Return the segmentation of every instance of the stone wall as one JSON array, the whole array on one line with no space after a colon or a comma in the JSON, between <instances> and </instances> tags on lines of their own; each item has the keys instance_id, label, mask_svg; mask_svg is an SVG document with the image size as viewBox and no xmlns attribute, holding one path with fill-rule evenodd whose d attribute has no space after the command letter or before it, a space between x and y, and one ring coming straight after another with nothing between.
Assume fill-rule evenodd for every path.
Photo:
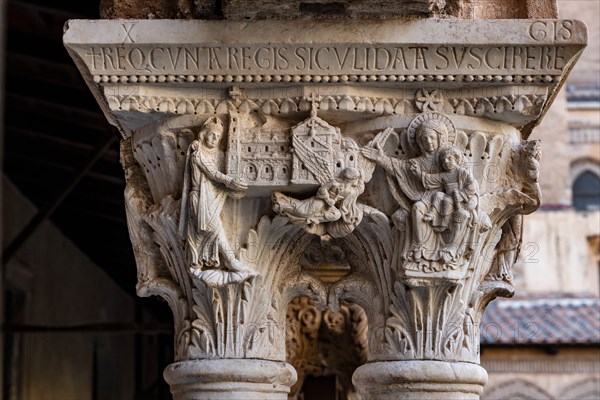
<instances>
[{"instance_id":1,"label":"stone wall","mask_svg":"<svg viewBox=\"0 0 600 400\"><path fill-rule=\"evenodd\" d=\"M363 0L348 2L341 2L329 0L318 1L286 0L282 1L274 0L249 1L243 0L180 0L176 1L156 0L102 0L100 6L100 16L109 19L126 18L149 19L183 18L208 19L263 19L274 18L281 19L296 18L319 19L356 18L399 18L428 17L433 16L484 19L518 19L529 18L538 19L557 18L556 0L529 0L525 1L515 0L506 1L490 0L423 0L419 1Z\"/></svg>"},{"instance_id":2,"label":"stone wall","mask_svg":"<svg viewBox=\"0 0 600 400\"><path fill-rule=\"evenodd\" d=\"M563 89L559 94L540 125L533 130L531 137L533 139L542 139L542 158L540 164L541 171L540 178L540 184L542 191L542 205L553 205L570 206L571 202L571 190L569 157L568 156L569 139L568 134L568 117L566 99L566 95Z\"/></svg>"},{"instance_id":3,"label":"stone wall","mask_svg":"<svg viewBox=\"0 0 600 400\"><path fill-rule=\"evenodd\" d=\"M600 46L597 45L600 41L600 2L596 1L566 0L558 0L558 10L561 18L570 18L584 20L588 26L589 32L589 45L578 62L568 80L572 84L600 84Z\"/></svg>"},{"instance_id":4,"label":"stone wall","mask_svg":"<svg viewBox=\"0 0 600 400\"><path fill-rule=\"evenodd\" d=\"M591 399L600 397L600 348L591 348L571 349L567 348L555 349L553 355L543 348L497 348L486 349L482 355L482 364L489 373L489 379L481 399L488 400L493 400L520 398L549 400L554 399Z\"/></svg>"},{"instance_id":5,"label":"stone wall","mask_svg":"<svg viewBox=\"0 0 600 400\"><path fill-rule=\"evenodd\" d=\"M600 143L590 140L571 143L567 126L574 123L585 124L596 130L600 129L600 113L598 109L567 102L565 86L561 92L548 112L541 125L534 129L531 138L542 140L542 154L540 180L543 195L542 210L525 218L522 251L515 273L517 293L523 294L528 293L561 292L598 294L599 287L597 250L592 247L593 238L600 234L600 217L598 212L579 212L569 208L572 203L572 185L581 169L590 166L600 169ZM585 21L589 30L590 43L598 43L600 36L600 3L593 1L582 1L560 0L558 4L561 18L579 18ZM592 86L600 84L600 48L593 44L586 48L566 84ZM550 211L557 208L561 210Z\"/></svg>"},{"instance_id":6,"label":"stone wall","mask_svg":"<svg viewBox=\"0 0 600 400\"><path fill-rule=\"evenodd\" d=\"M599 295L598 259L587 239L600 235L600 212L579 213L569 210L548 212L538 212L526 217L524 227L524 239L521 252L520 261L515 267L515 283L519 294L532 293L540 294L546 292L585 293Z\"/></svg>"}]
</instances>

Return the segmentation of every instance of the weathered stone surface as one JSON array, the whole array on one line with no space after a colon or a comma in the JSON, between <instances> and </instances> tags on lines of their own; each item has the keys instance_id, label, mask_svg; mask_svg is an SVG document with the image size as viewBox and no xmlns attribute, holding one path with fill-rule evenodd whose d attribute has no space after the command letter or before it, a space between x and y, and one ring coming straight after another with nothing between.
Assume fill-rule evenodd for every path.
<instances>
[{"instance_id":1,"label":"weathered stone surface","mask_svg":"<svg viewBox=\"0 0 600 400\"><path fill-rule=\"evenodd\" d=\"M228 19L236 19L247 18L254 19L277 18L281 19L300 18L323 19L352 18L381 18L385 19L412 16L424 17L429 16L459 16L460 9L459 0L399 0L361 0L349 2L331 1L333 0L315 1L289 0L281 1L267 0L255 1L250 4L244 0L224 0L223 5L223 16Z\"/></svg>"},{"instance_id":2,"label":"weathered stone surface","mask_svg":"<svg viewBox=\"0 0 600 400\"><path fill-rule=\"evenodd\" d=\"M297 380L295 371L288 363L260 360L238 359L223 359L221 360L199 360L179 362L171 365L164 371L165 380L170 384L174 400L212 400L216 399L229 400L247 399L252 400L259 400L286 399L290 386Z\"/></svg>"},{"instance_id":3,"label":"weathered stone surface","mask_svg":"<svg viewBox=\"0 0 600 400\"><path fill-rule=\"evenodd\" d=\"M527 6L527 18L532 19L555 19L559 17L558 12L558 6L556 0L529 0L526 2Z\"/></svg>"},{"instance_id":4,"label":"weathered stone surface","mask_svg":"<svg viewBox=\"0 0 600 400\"><path fill-rule=\"evenodd\" d=\"M487 380L487 373L483 368L477 365L468 363L444 363L437 361L420 361L388 362L379 362L366 364L358 368L353 377L353 381L361 390L362 400L420 400L439 399L462 400L474 400L478 399Z\"/></svg>"},{"instance_id":5,"label":"weathered stone surface","mask_svg":"<svg viewBox=\"0 0 600 400\"><path fill-rule=\"evenodd\" d=\"M435 89L447 88L453 90L454 99L440 104L428 102L426 108L440 111L454 105L466 110L481 108L523 127L526 136L546 107L533 111L526 108L548 104L541 97L551 99L559 86L563 75L568 72L580 53L586 40L585 25L574 20L544 21L466 21L425 20L397 22L364 22L353 24L352 30L336 23L319 23L313 30L305 31L301 22L267 22L257 23L176 21L92 21L86 22L70 21L64 41L90 79L103 88L109 107L116 107L115 112L123 110L122 97L128 98L127 110L144 107L136 96L152 97L152 83L157 82L176 89L165 95L176 105L193 94L193 87L215 88L210 97L223 92L221 88L234 85L244 87L295 85L310 83L331 87L357 82L361 88L376 84L396 88L425 88L429 94ZM500 83L505 87L513 88L500 112L493 102L506 100L497 97L491 102L467 105L459 99L481 98L487 89L469 96L463 91L496 86ZM515 104L517 93L533 97ZM136 120L129 117L122 121L134 128ZM109 118L114 121L111 111L105 110Z\"/></svg>"},{"instance_id":6,"label":"weathered stone surface","mask_svg":"<svg viewBox=\"0 0 600 400\"><path fill-rule=\"evenodd\" d=\"M100 6L100 14L103 18L114 19L124 18L155 19L163 18L238 19L328 19L361 18L388 19L424 17L455 17L469 19L505 19L509 18L522 19L544 19L557 18L556 0L501 1L493 0L419 0L415 1L363 0L344 2L329 0L316 1L286 0L281 1L269 0L254 1L238 0L227 0L219 3L214 0L180 0L171 2L158 0L102 0Z\"/></svg>"},{"instance_id":7,"label":"weathered stone surface","mask_svg":"<svg viewBox=\"0 0 600 400\"><path fill-rule=\"evenodd\" d=\"M126 197L128 224L138 266L138 294L164 296L174 312L177 363L167 369L166 376L176 397L186 400L223 387L209 380L225 380L239 398L257 397L257 385L265 390L265 398L284 399L295 376L268 389L263 378L249 379L248 362L282 365L286 358L286 322L289 303L298 296L310 297L315 306L336 314L341 304L352 303L363 308L368 321L368 363L358 369L353 380L366 398L429 397L443 393L445 398L477 398L485 381L485 372L478 366L481 313L496 296L512 296L512 270L521 242L522 214L532 213L541 203L539 180L540 142L525 140L545 112L586 43L586 26L575 20L480 21L432 20L357 22L350 28L335 22L315 22L309 31L302 22L259 22L135 21L69 21L64 41L110 121L123 132L121 154L127 180ZM326 282L311 274L307 264L318 263L318 254L335 264L348 266L338 281ZM234 374L227 372L236 363L242 368ZM201 374L214 368L213 379Z\"/></svg>"},{"instance_id":8,"label":"weathered stone surface","mask_svg":"<svg viewBox=\"0 0 600 400\"><path fill-rule=\"evenodd\" d=\"M203 19L213 19L221 17L221 12L217 5L217 0L179 0L175 1L167 0L101 0L99 9L101 17L107 19L188 19L192 18Z\"/></svg>"}]
</instances>

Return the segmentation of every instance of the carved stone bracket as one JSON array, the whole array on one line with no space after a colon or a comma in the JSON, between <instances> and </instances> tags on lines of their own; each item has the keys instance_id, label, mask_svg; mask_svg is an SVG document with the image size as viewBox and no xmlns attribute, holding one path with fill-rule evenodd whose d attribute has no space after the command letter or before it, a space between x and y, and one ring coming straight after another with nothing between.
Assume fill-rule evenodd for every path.
<instances>
[{"instance_id":1,"label":"carved stone bracket","mask_svg":"<svg viewBox=\"0 0 600 400\"><path fill-rule=\"evenodd\" d=\"M539 171L540 143L525 139L544 114L586 43L585 26L576 20L521 20L491 21L423 20L415 21L358 21L352 32L339 23L318 22L309 30L299 21L129 21L126 30L120 21L68 21L64 42L110 122L122 131L121 159L127 179L125 194L129 230L137 263L139 296L159 295L166 299L174 313L176 361L164 372L175 398L284 398L299 391L293 366L298 368L301 383L306 374L340 373L345 376L359 364L334 364L342 354L318 342L346 342L362 365L354 374L354 386L363 399L429 398L442 392L449 398L477 398L487 377L479 365L479 322L485 306L496 296L512 296L512 266L519 252L523 216L540 207ZM340 381L340 394L354 392L348 377Z\"/></svg>"}]
</instances>

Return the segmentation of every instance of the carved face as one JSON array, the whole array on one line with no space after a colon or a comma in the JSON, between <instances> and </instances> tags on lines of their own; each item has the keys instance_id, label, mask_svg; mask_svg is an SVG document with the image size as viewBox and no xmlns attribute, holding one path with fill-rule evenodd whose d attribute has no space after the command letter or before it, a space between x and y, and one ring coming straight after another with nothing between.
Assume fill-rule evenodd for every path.
<instances>
[{"instance_id":1,"label":"carved face","mask_svg":"<svg viewBox=\"0 0 600 400\"><path fill-rule=\"evenodd\" d=\"M439 147L438 134L432 129L424 128L418 138L419 148L420 146L421 151L425 153L429 153L435 150Z\"/></svg>"},{"instance_id":2,"label":"carved face","mask_svg":"<svg viewBox=\"0 0 600 400\"><path fill-rule=\"evenodd\" d=\"M214 129L210 129L205 133L204 138L204 142L205 146L209 148L213 148L217 146L219 144L221 137L222 133L218 130Z\"/></svg>"},{"instance_id":3,"label":"carved face","mask_svg":"<svg viewBox=\"0 0 600 400\"><path fill-rule=\"evenodd\" d=\"M348 182L354 181L360 178L360 172L355 168L350 167L345 169L341 172L341 178Z\"/></svg>"},{"instance_id":4,"label":"carved face","mask_svg":"<svg viewBox=\"0 0 600 400\"><path fill-rule=\"evenodd\" d=\"M452 152L447 152L442 158L442 165L443 169L447 171L451 171L458 167L459 163L459 161L457 155Z\"/></svg>"}]
</instances>

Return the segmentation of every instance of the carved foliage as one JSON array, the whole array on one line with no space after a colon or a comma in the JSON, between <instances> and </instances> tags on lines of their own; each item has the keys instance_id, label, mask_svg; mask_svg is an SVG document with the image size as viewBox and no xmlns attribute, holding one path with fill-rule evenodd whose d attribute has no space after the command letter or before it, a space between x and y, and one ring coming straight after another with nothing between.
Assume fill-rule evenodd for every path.
<instances>
[{"instance_id":1,"label":"carved foliage","mask_svg":"<svg viewBox=\"0 0 600 400\"><path fill-rule=\"evenodd\" d=\"M496 118L500 115L521 116L525 120L538 115L547 99L546 94L509 94L498 96L475 95L471 96L461 93L442 94L439 90L432 89L417 92L413 99L409 98L356 96L350 94L324 96L317 104L320 111L344 111L380 115L400 115L412 113L433 111L459 115ZM311 104L302 97L287 97L264 99L239 98L234 100L163 97L149 97L138 95L108 95L107 98L111 109L121 111L158 112L177 114L221 114L231 112L259 111L268 115L280 115L291 114L310 110Z\"/></svg>"},{"instance_id":2,"label":"carved foliage","mask_svg":"<svg viewBox=\"0 0 600 400\"><path fill-rule=\"evenodd\" d=\"M365 215L363 221L353 233L339 240L339 245L344 250L352 272L333 284L329 292L328 306L330 310L337 310L341 301L346 301L357 304L364 309L369 321L369 348L371 352L377 353L384 342L385 319L391 299L397 266L394 262L395 256L394 245L397 240L397 233L391 229L389 220L383 213L369 207L365 207Z\"/></svg>"},{"instance_id":3,"label":"carved foliage","mask_svg":"<svg viewBox=\"0 0 600 400\"><path fill-rule=\"evenodd\" d=\"M302 250L308 243L308 236L297 227L288 223L284 218L277 217L272 221L267 217L263 217L256 230L250 230L246 249L241 252L240 259L258 271L259 276L240 283L236 283L217 288L209 287L198 280L194 280L195 287L193 291L194 304L193 309L195 318L179 336L183 349L186 349L186 358L222 357L241 358L258 358L280 360L284 359L285 307L290 299L301 294L308 295L319 302L323 301L324 292L321 284L312 277L303 275L300 271L299 261Z\"/></svg>"},{"instance_id":4,"label":"carved foliage","mask_svg":"<svg viewBox=\"0 0 600 400\"><path fill-rule=\"evenodd\" d=\"M387 233L375 228L376 213L371 213L353 234L343 239L347 258L353 272L334 285L330 293L330 304L335 297L363 304L371 324L369 341L372 359L426 359L479 361L479 321L485 307L495 296L511 296L510 275L520 240L520 214L536 208L539 204L539 190L537 178L538 145L520 144L514 137L478 131L457 131L446 116L421 114L411 123L406 131L386 133L379 150L363 150L363 154L383 167L399 209L391 217L394 228ZM464 206L466 225L433 225L432 221L445 215L442 203L436 203L436 195L443 200L449 194L454 207L447 208L453 222L461 222L455 213ZM455 268L452 260L443 258L444 247L450 244L453 231L459 232L459 246L454 249L460 261ZM449 175L448 154L467 160L458 175ZM384 145L388 140L398 144L398 149L389 156L385 153L397 147ZM436 139L424 139L427 130L435 132ZM388 240L395 244L388 253Z\"/></svg>"},{"instance_id":5,"label":"carved foliage","mask_svg":"<svg viewBox=\"0 0 600 400\"><path fill-rule=\"evenodd\" d=\"M290 165L287 185L293 186L293 169L304 165L308 173L305 178L325 188L337 177L330 162L351 155L375 161L384 171L375 187L363 186L371 178L372 168L358 171L363 187L352 192L355 201L365 190L367 200L344 210L359 210L360 216L344 234L337 234L327 224L344 219L344 215L318 221L311 203L302 223L294 220L303 206L320 198L327 206L342 210L344 197L329 204L323 195L303 199L275 197L275 211L287 217L259 217L244 228L252 227L241 250L236 246L223 247L229 225L216 226L215 233L219 234L220 257L227 253L225 267L233 271L232 260L246 266L256 273L218 285L189 275L190 262L184 236L177 232L180 210L192 210L176 198L183 186L176 179L163 184L166 176L176 175L182 168L189 132L162 132L148 141L138 141L136 156L142 167L129 166L128 216L131 226L139 225L132 236L146 293L166 296L176 315L177 358L247 357L283 360L284 356L286 306L293 298L303 294L324 305L327 290L319 280L301 271L302 254L312 239L309 233L328 234L332 245L342 250L352 271L330 287L327 302L332 314L337 313L340 302L349 301L361 306L369 317L369 359L403 359L478 360L478 322L486 304L498 295L511 295L511 269L518 252L521 224L518 214L530 212L539 206L539 145L518 142L516 132L457 129L449 116L436 113L420 114L404 129L386 129L361 149L332 125L317 124L315 99L312 117L305 121L304 135L289 136L294 153L281 159ZM238 119L237 109L246 103L248 111L259 105L265 114L282 108L306 110L307 100L279 102L272 99L262 104L235 96L219 109ZM447 106L448 100L437 93L424 91L417 96L418 107L429 110ZM356 99L329 96L318 101L321 109L339 108L342 103L360 112ZM381 183L386 181L396 209L389 216L378 210ZM314 348L314 325L299 327L306 339L292 343L299 352ZM320 153L312 154L311 140L324 143L333 158L319 165ZM224 168L213 179L224 185L232 183ZM240 211L249 200L232 198ZM309 223L326 227L322 232L312 231ZM290 212L283 212L282 202L290 202ZM370 100L364 104L366 110L376 105ZM160 253L148 244L149 240L157 244ZM333 134L319 137L319 129ZM139 180L145 173L148 186ZM391 103L382 107L389 110L396 106ZM336 142L340 154L332 151Z\"/></svg>"},{"instance_id":6,"label":"carved foliage","mask_svg":"<svg viewBox=\"0 0 600 400\"><path fill-rule=\"evenodd\" d=\"M185 162L185 152L188 147L194 138L194 133L189 129L183 129L177 132L169 130L165 130L145 140L138 141L133 148L133 154L143 171L148 181L148 185L150 189L155 202L160 202L160 200L169 195L176 197L180 195L182 189L181 185L182 181L180 175L184 168Z\"/></svg>"},{"instance_id":7,"label":"carved foliage","mask_svg":"<svg viewBox=\"0 0 600 400\"><path fill-rule=\"evenodd\" d=\"M283 360L285 356L285 312L288 301L299 295L306 295L321 303L325 301L324 285L314 278L301 272L300 263L302 253L310 240L310 236L283 217L262 217L255 229L251 229L237 259L257 272L256 276L226 285L210 286L190 274L190 258L186 249L189 243L179 230L181 219L182 201L170 194L179 187L167 178L163 184L158 174L178 174L179 151L185 154L186 148L180 149L179 142L171 139L178 134L168 133L154 136L153 143L162 143L159 153L161 172L144 171L133 159L131 138L123 143L123 163L127 173L128 184L126 192L131 237L138 262L139 274L139 295L160 295L169 302L175 317L176 359L223 357L241 357ZM235 198L232 202L246 202Z\"/></svg>"},{"instance_id":8,"label":"carved foliage","mask_svg":"<svg viewBox=\"0 0 600 400\"><path fill-rule=\"evenodd\" d=\"M435 285L424 285L420 282L396 282L394 289L394 295L390 309L391 316L386 322L385 341L386 345L384 353L379 355L383 360L390 356L394 358L401 354L402 358L415 359L459 359L463 342L463 330L464 304L462 300L462 285L455 282L443 281Z\"/></svg>"}]
</instances>

